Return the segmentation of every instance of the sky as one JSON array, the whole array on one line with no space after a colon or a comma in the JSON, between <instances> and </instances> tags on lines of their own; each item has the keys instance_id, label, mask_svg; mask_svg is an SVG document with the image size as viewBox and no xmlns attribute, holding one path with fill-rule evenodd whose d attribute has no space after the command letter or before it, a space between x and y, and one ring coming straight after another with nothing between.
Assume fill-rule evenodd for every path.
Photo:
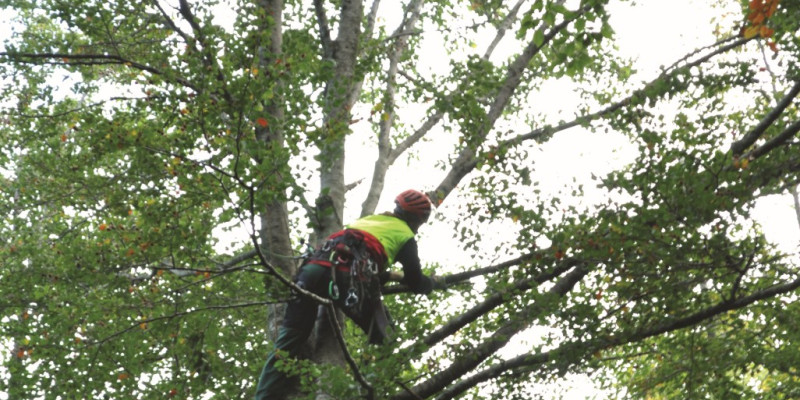
<instances>
[{"instance_id":1,"label":"sky","mask_svg":"<svg viewBox=\"0 0 800 400\"><path fill-rule=\"evenodd\" d=\"M640 74L631 78L640 81L648 80L658 73L661 66L670 64L700 43L709 44L714 43L712 19L726 12L709 6L710 1L690 0L650 0L636 4L613 2L611 7L612 23L616 30L620 52L636 59ZM589 188L592 184L590 174L600 175L632 161L636 151L623 136L612 134L593 134L586 131L574 130L556 136L537 152L537 165L548 167L535 175L542 183L542 189L556 191L563 187L563 182L583 183ZM800 231L790 195L768 197L758 203L753 216L763 226L766 237L788 252L796 252L800 243ZM458 250L460 246L445 224L428 225L421 230L420 249L422 259L456 267L471 265L471 258L456 251L441 252L441 248ZM442 176L415 169L411 163L407 168L396 169L388 175L386 194L396 193L411 187L431 189L440 181ZM564 399L585 399L597 394L597 390L588 377L574 374L561 383L559 388L541 388L545 390L564 390ZM574 92L551 87L547 98L533 99L531 105L545 113L555 112L569 104L577 104L579 99ZM350 162L348 166L348 182L364 178L368 183L372 168ZM356 218L360 210L360 203L347 206L346 222ZM391 196L383 196L377 211L393 209ZM0 20L0 43L8 34L7 25ZM478 42L473 51L481 55L487 43ZM589 189L585 202L599 201ZM439 50L432 46L427 57L436 58ZM219 13L219 22L223 24L230 14ZM499 48L498 57L511 50ZM355 191L365 190L366 182ZM0 392L0 400L8 397ZM425 157L424 149L419 156Z\"/></svg>"}]
</instances>

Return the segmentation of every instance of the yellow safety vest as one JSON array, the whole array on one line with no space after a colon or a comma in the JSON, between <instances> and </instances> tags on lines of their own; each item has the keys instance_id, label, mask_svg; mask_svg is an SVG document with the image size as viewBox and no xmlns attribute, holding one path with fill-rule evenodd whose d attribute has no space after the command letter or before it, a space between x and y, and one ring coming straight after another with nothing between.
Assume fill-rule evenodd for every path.
<instances>
[{"instance_id":1,"label":"yellow safety vest","mask_svg":"<svg viewBox=\"0 0 800 400\"><path fill-rule=\"evenodd\" d=\"M398 253L408 240L414 237L414 234L406 222L396 217L387 215L371 215L359 219L347 226L347 228L360 230L368 233L377 238L383 247L387 257L387 267L393 264Z\"/></svg>"}]
</instances>

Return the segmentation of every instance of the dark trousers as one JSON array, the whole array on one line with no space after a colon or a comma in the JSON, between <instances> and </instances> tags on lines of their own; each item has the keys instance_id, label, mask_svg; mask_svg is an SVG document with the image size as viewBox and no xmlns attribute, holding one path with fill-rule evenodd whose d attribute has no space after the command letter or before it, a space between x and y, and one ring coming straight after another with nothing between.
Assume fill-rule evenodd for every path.
<instances>
[{"instance_id":1,"label":"dark trousers","mask_svg":"<svg viewBox=\"0 0 800 400\"><path fill-rule=\"evenodd\" d=\"M318 305L315 301L304 296L299 296L287 305L284 321L275 344L275 349L269 354L261 373L255 395L255 400L277 400L284 399L288 381L286 374L275 369L276 351L286 352L291 357L296 357L300 349L307 340L313 329L316 321ZM302 266L295 280L296 284L320 297L333 300L335 305L342 310L360 327L368 334L370 343L382 343L385 338L384 329L377 328L375 323L384 323L385 313L379 300L366 304L364 309L372 309L368 312L355 313L345 305L349 287L345 276L337 275L336 284L339 294L338 299L332 298L331 273L331 268L313 264L307 264Z\"/></svg>"}]
</instances>

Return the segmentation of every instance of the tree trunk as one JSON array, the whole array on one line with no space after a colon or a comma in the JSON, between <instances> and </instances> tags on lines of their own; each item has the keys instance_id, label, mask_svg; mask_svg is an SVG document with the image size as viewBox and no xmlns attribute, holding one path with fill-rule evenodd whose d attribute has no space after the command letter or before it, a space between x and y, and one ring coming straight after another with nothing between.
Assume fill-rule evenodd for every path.
<instances>
[{"instance_id":1,"label":"tree trunk","mask_svg":"<svg viewBox=\"0 0 800 400\"><path fill-rule=\"evenodd\" d=\"M295 264L290 257L292 253L286 200L282 198L275 198L267 201L259 216L260 224L259 237L262 249L270 263L278 268L281 273L287 276L295 274ZM265 20L263 30L270 32L268 42L259 49L259 67L268 74L269 69L282 54L282 20L283 0L265 0L260 4L273 21ZM276 87L274 99L263 105L270 122L266 127L256 126L256 133L258 140L269 144L272 148L281 149L285 146L285 142L282 126L284 115L281 92L282 82L273 75ZM269 307L268 324L268 330L272 339L277 338L277 331L283 319L284 305ZM283 178L278 171L278 184L282 183ZM258 161L264 163L268 163L272 160L267 159ZM276 166L271 170L280 171L280 166Z\"/></svg>"},{"instance_id":2,"label":"tree trunk","mask_svg":"<svg viewBox=\"0 0 800 400\"><path fill-rule=\"evenodd\" d=\"M335 41L330 41L323 35L323 55L334 62L333 78L326 83L324 104L323 133L319 143L321 152L320 195L316 202L318 224L315 228L316 237L322 240L332 233L342 228L345 190L344 168L345 158L345 139L350 130L351 108L356 98L360 85L356 82L355 69L361 31L361 22L363 15L363 3L359 0L344 0L341 5L338 35ZM322 364L344 365L344 358L335 337L331 331L332 326L325 312L321 312L317 322L317 332L313 360ZM321 30L327 30L326 20L323 15L320 19ZM328 399L327 394L317 393L317 400ZM324 12L318 4L318 14Z\"/></svg>"}]
</instances>

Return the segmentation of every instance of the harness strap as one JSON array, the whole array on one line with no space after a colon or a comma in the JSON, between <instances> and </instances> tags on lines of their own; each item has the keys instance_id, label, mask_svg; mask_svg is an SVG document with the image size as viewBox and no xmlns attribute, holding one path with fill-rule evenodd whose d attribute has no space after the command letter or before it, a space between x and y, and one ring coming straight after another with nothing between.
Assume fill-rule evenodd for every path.
<instances>
[{"instance_id":1,"label":"harness strap","mask_svg":"<svg viewBox=\"0 0 800 400\"><path fill-rule=\"evenodd\" d=\"M334 264L329 261L321 259L312 259L307 262L307 264L311 264L320 265L320 266L329 268L333 266L333 265ZM350 266L348 265L342 265L340 264L336 266L336 270L339 271L346 272L350 271Z\"/></svg>"}]
</instances>

